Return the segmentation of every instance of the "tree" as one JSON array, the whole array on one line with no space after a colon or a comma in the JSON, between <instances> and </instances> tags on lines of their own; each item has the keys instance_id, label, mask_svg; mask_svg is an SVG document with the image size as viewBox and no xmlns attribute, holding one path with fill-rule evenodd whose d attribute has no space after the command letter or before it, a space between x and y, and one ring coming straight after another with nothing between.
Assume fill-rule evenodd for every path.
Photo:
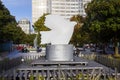
<instances>
[{"instance_id":1,"label":"tree","mask_svg":"<svg viewBox=\"0 0 120 80\"><path fill-rule=\"evenodd\" d=\"M2 28L2 35L3 35L5 36L1 36L2 40L9 41L14 41L12 42L18 44L21 43L25 43L26 35L22 30L20 27L16 27L16 25L14 24L10 24Z\"/></svg>"},{"instance_id":2,"label":"tree","mask_svg":"<svg viewBox=\"0 0 120 80\"><path fill-rule=\"evenodd\" d=\"M0 2L0 43L8 41L13 41L13 43L23 43L26 35L22 30L20 27L17 27L17 23L14 16L12 16L7 8L3 5L1 1Z\"/></svg>"},{"instance_id":3,"label":"tree","mask_svg":"<svg viewBox=\"0 0 120 80\"><path fill-rule=\"evenodd\" d=\"M34 24L34 29L37 33L37 42L38 46L40 46L41 40L40 30L41 31L46 31L51 30L44 25L45 20L45 16L49 14L42 14L44 15L40 17Z\"/></svg>"},{"instance_id":4,"label":"tree","mask_svg":"<svg viewBox=\"0 0 120 80\"><path fill-rule=\"evenodd\" d=\"M112 39L115 45L114 44L115 48L115 54L117 57L118 53L118 46L117 44L120 39L120 34L119 36L120 30L120 14L119 16L120 12L120 0L93 0L92 2L88 4L87 9L86 7L87 18L85 26L90 29L88 30L91 32L92 36L96 37L96 38L98 41L106 43Z\"/></svg>"},{"instance_id":5,"label":"tree","mask_svg":"<svg viewBox=\"0 0 120 80\"><path fill-rule=\"evenodd\" d=\"M16 23L15 17L11 15L8 9L3 5L1 1L0 2L0 29L7 25L7 24L12 23Z\"/></svg>"},{"instance_id":6,"label":"tree","mask_svg":"<svg viewBox=\"0 0 120 80\"><path fill-rule=\"evenodd\" d=\"M85 20L85 17L83 17L79 15L73 15L75 16L71 17L70 21L74 21L78 23L76 24L74 30L70 43L76 46L82 46L83 44L88 42L89 36L88 34L82 31L82 26Z\"/></svg>"},{"instance_id":7,"label":"tree","mask_svg":"<svg viewBox=\"0 0 120 80\"><path fill-rule=\"evenodd\" d=\"M34 46L34 43L33 42L35 38L36 34L27 34L26 43L30 45L30 46Z\"/></svg>"}]
</instances>

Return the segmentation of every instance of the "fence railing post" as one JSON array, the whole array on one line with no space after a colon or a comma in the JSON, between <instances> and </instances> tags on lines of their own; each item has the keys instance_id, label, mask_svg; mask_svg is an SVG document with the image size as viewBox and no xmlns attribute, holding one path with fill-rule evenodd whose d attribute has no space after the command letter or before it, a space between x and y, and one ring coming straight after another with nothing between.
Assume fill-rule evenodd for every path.
<instances>
[{"instance_id":1,"label":"fence railing post","mask_svg":"<svg viewBox=\"0 0 120 80\"><path fill-rule=\"evenodd\" d=\"M117 80L117 68L115 68L115 80Z\"/></svg>"}]
</instances>

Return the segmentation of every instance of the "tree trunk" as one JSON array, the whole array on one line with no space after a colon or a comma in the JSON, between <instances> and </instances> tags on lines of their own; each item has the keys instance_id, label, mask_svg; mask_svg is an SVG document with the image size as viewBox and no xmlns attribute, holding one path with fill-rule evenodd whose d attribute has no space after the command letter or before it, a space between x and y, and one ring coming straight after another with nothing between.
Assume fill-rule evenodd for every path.
<instances>
[{"instance_id":1,"label":"tree trunk","mask_svg":"<svg viewBox=\"0 0 120 80\"><path fill-rule=\"evenodd\" d=\"M114 43L115 51L114 56L117 57L119 57L119 52L118 45L118 41L116 39Z\"/></svg>"},{"instance_id":2,"label":"tree trunk","mask_svg":"<svg viewBox=\"0 0 120 80\"><path fill-rule=\"evenodd\" d=\"M104 43L103 42L102 47L103 52L101 53L106 54L106 51L107 45L108 44Z\"/></svg>"},{"instance_id":3,"label":"tree trunk","mask_svg":"<svg viewBox=\"0 0 120 80\"><path fill-rule=\"evenodd\" d=\"M41 41L41 35L39 31L38 30L37 39L37 45L39 48Z\"/></svg>"}]
</instances>

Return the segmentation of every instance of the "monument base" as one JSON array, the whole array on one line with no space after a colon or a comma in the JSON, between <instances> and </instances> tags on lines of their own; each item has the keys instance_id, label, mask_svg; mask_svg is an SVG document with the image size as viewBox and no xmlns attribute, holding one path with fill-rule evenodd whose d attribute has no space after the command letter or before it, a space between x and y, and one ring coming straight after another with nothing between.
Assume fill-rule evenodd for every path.
<instances>
[{"instance_id":1,"label":"monument base","mask_svg":"<svg viewBox=\"0 0 120 80\"><path fill-rule=\"evenodd\" d=\"M62 44L58 44L56 45L47 45L46 50L46 60L51 61L73 61L73 45L69 45L65 44L66 45Z\"/></svg>"}]
</instances>

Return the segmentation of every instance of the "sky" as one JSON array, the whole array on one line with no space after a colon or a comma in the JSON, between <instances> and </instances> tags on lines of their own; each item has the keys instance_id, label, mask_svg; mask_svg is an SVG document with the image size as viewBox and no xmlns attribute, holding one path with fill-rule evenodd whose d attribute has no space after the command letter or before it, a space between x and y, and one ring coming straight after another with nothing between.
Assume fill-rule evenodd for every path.
<instances>
[{"instance_id":1,"label":"sky","mask_svg":"<svg viewBox=\"0 0 120 80\"><path fill-rule=\"evenodd\" d=\"M32 18L32 1L30 0L1 0L5 6L7 9L8 7L9 12L10 10L11 15L15 16L15 17L17 21L23 18L28 18L26 19L30 20L30 23L32 21L31 16Z\"/></svg>"}]
</instances>

